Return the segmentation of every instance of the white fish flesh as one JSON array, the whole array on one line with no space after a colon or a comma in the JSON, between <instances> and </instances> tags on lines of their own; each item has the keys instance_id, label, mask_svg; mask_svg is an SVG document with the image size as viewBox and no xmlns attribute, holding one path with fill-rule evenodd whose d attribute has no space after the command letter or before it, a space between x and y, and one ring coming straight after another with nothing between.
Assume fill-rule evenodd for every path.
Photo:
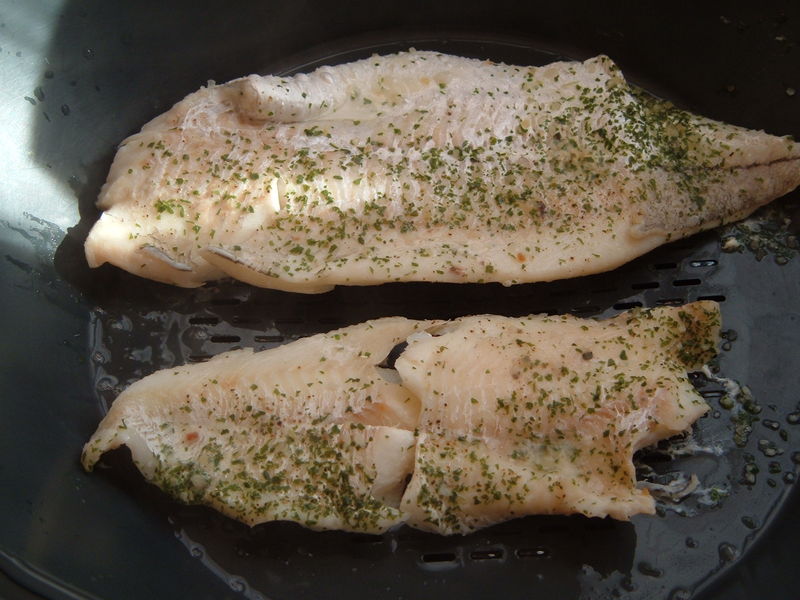
<instances>
[{"instance_id":1,"label":"white fish flesh","mask_svg":"<svg viewBox=\"0 0 800 600\"><path fill-rule=\"evenodd\" d=\"M717 304L701 301L685 306L635 310L601 322L569 316L511 318L485 315L440 322L385 318L311 337L258 353L242 350L225 353L205 363L162 370L140 380L121 394L83 450L82 463L90 470L105 451L126 444L143 475L183 502L204 504L251 525L274 520L292 520L314 529L338 529L377 533L401 523L444 534L464 533L504 520L531 514L557 513L626 519L635 514L655 511L649 491L637 487L632 459L634 451L689 428L708 408L687 378L687 370L698 370L715 355L720 323ZM393 365L385 366L384 359L401 342L408 344Z\"/></svg>"},{"instance_id":2,"label":"white fish flesh","mask_svg":"<svg viewBox=\"0 0 800 600\"><path fill-rule=\"evenodd\" d=\"M409 52L371 58L290 77L252 76L200 89L129 137L119 149L97 204L104 212L88 236L84 249L92 268L108 262L141 276L190 288L227 275L263 287L309 293L326 291L335 285L367 285L395 281L500 282L504 284L555 280L610 270L666 242L743 217L800 184L800 148L792 140L724 124L684 112L629 85L608 57L536 67L511 66L429 52Z\"/></svg>"},{"instance_id":3,"label":"white fish flesh","mask_svg":"<svg viewBox=\"0 0 800 600\"><path fill-rule=\"evenodd\" d=\"M380 532L403 520L398 507L405 480L413 469L414 431L419 411L418 400L375 365L399 343L431 322L389 318L303 339L273 350L254 353L249 349L228 352L203 363L158 371L128 387L116 400L83 452L83 464L90 469L104 451L126 444L138 469L151 481L183 502L205 504L250 525L270 520L292 520L316 529L347 529Z\"/></svg>"}]
</instances>

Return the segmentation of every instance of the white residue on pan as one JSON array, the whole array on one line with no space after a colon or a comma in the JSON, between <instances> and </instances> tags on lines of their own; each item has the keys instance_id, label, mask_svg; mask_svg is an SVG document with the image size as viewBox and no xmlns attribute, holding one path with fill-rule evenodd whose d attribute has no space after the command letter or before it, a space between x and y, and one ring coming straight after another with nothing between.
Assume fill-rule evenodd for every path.
<instances>
[{"instance_id":1,"label":"white residue on pan","mask_svg":"<svg viewBox=\"0 0 800 600\"><path fill-rule=\"evenodd\" d=\"M738 400L740 394L742 389L739 383L729 378L720 377L711 372L708 366L704 364L702 371L705 376L708 380L722 385L727 395L734 401Z\"/></svg>"},{"instance_id":2,"label":"white residue on pan","mask_svg":"<svg viewBox=\"0 0 800 600\"><path fill-rule=\"evenodd\" d=\"M726 453L728 448L720 441L712 441L705 443L701 443L696 439L693 431L689 431L682 438L674 438L667 444L665 448L660 448L659 451L673 458L701 455L702 454L720 457Z\"/></svg>"},{"instance_id":3,"label":"white residue on pan","mask_svg":"<svg viewBox=\"0 0 800 600\"><path fill-rule=\"evenodd\" d=\"M637 484L639 487L648 489L655 499L657 508L662 511L670 511L682 516L695 516L705 509L717 508L725 498L731 494L729 484L717 483L702 486L700 480L695 473L689 474L679 471L667 475L669 479L664 481L665 476L660 477L664 482L641 481Z\"/></svg>"},{"instance_id":4,"label":"white residue on pan","mask_svg":"<svg viewBox=\"0 0 800 600\"><path fill-rule=\"evenodd\" d=\"M700 483L698 478L694 473L688 476L684 473L678 472L672 480L664 484L655 482L643 481L638 484L639 487L648 489L655 498L668 500L672 502L679 502L694 492L699 487Z\"/></svg>"}]
</instances>

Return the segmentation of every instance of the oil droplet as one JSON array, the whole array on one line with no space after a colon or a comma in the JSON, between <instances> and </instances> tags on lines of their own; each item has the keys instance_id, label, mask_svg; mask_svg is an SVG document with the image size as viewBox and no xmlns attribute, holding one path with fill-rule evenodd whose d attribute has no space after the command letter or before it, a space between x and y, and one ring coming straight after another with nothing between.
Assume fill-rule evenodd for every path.
<instances>
[{"instance_id":1,"label":"oil droplet","mask_svg":"<svg viewBox=\"0 0 800 600\"><path fill-rule=\"evenodd\" d=\"M773 488L777 486L777 482L773 479L772 478L768 478L767 480L767 484L768 486Z\"/></svg>"},{"instance_id":2,"label":"oil droplet","mask_svg":"<svg viewBox=\"0 0 800 600\"><path fill-rule=\"evenodd\" d=\"M34 90L34 94L36 97L40 102L44 100L45 96L45 95L41 86L37 86Z\"/></svg>"},{"instance_id":3,"label":"oil droplet","mask_svg":"<svg viewBox=\"0 0 800 600\"><path fill-rule=\"evenodd\" d=\"M638 564L638 570L644 575L651 577L657 578L663 576L663 570L657 568L647 562L643 561Z\"/></svg>"},{"instance_id":4,"label":"oil droplet","mask_svg":"<svg viewBox=\"0 0 800 600\"><path fill-rule=\"evenodd\" d=\"M732 544L724 542L719 545L719 553L720 559L724 562L731 562L735 560L738 556L738 549Z\"/></svg>"},{"instance_id":5,"label":"oil droplet","mask_svg":"<svg viewBox=\"0 0 800 600\"><path fill-rule=\"evenodd\" d=\"M31 97L27 96L25 96L24 99L30 103L30 104L35 106L37 103L35 99Z\"/></svg>"},{"instance_id":6,"label":"oil droplet","mask_svg":"<svg viewBox=\"0 0 800 600\"><path fill-rule=\"evenodd\" d=\"M63 104L62 106L61 104L61 111L64 116L68 116L70 113L70 108L67 104Z\"/></svg>"},{"instance_id":7,"label":"oil droplet","mask_svg":"<svg viewBox=\"0 0 800 600\"><path fill-rule=\"evenodd\" d=\"M199 558L203 557L204 553L204 552L203 548L197 545L191 547L190 552L191 556L195 558Z\"/></svg>"},{"instance_id":8,"label":"oil droplet","mask_svg":"<svg viewBox=\"0 0 800 600\"><path fill-rule=\"evenodd\" d=\"M687 537L685 541L686 546L689 548L697 548L699 544L698 541L691 537Z\"/></svg>"},{"instance_id":9,"label":"oil droplet","mask_svg":"<svg viewBox=\"0 0 800 600\"><path fill-rule=\"evenodd\" d=\"M768 466L768 472L772 474L777 474L782 472L782 468L779 462L775 461L771 461Z\"/></svg>"},{"instance_id":10,"label":"oil droplet","mask_svg":"<svg viewBox=\"0 0 800 600\"><path fill-rule=\"evenodd\" d=\"M773 457L778 455L783 454L783 449L777 447L774 442L764 439L758 440L758 449L767 457Z\"/></svg>"},{"instance_id":11,"label":"oil droplet","mask_svg":"<svg viewBox=\"0 0 800 600\"><path fill-rule=\"evenodd\" d=\"M743 404L744 410L753 415L761 414L762 407L751 398L747 398Z\"/></svg>"},{"instance_id":12,"label":"oil droplet","mask_svg":"<svg viewBox=\"0 0 800 600\"><path fill-rule=\"evenodd\" d=\"M677 588L670 594L669 599L672 600L690 600L692 594L688 590L681 588Z\"/></svg>"},{"instance_id":13,"label":"oil droplet","mask_svg":"<svg viewBox=\"0 0 800 600\"><path fill-rule=\"evenodd\" d=\"M795 483L796 477L795 473L791 472L788 472L784 474L783 479L784 483L789 484Z\"/></svg>"},{"instance_id":14,"label":"oil droplet","mask_svg":"<svg viewBox=\"0 0 800 600\"><path fill-rule=\"evenodd\" d=\"M742 522L747 528L752 529L757 529L758 525L754 518L749 516L743 516L741 519Z\"/></svg>"},{"instance_id":15,"label":"oil droplet","mask_svg":"<svg viewBox=\"0 0 800 600\"><path fill-rule=\"evenodd\" d=\"M87 60L90 60L94 58L95 54L94 50L90 48L88 48L84 50L83 55Z\"/></svg>"},{"instance_id":16,"label":"oil droplet","mask_svg":"<svg viewBox=\"0 0 800 600\"><path fill-rule=\"evenodd\" d=\"M763 425L769 429L773 431L777 431L780 427L780 424L776 421L768 419L764 419L762 422Z\"/></svg>"},{"instance_id":17,"label":"oil droplet","mask_svg":"<svg viewBox=\"0 0 800 600\"><path fill-rule=\"evenodd\" d=\"M799 423L800 423L800 412L792 412L787 415L786 420L788 424L795 425Z\"/></svg>"},{"instance_id":18,"label":"oil droplet","mask_svg":"<svg viewBox=\"0 0 800 600\"><path fill-rule=\"evenodd\" d=\"M796 94L796 90L792 87L787 87L785 91L786 95L792 97L790 96L794 96Z\"/></svg>"}]
</instances>

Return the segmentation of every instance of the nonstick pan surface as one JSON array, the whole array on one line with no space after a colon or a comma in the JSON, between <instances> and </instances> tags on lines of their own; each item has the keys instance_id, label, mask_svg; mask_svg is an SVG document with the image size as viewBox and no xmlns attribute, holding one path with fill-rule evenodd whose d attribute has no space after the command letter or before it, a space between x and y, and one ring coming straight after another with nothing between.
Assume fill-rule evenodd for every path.
<instances>
[{"instance_id":1,"label":"nonstick pan surface","mask_svg":"<svg viewBox=\"0 0 800 600\"><path fill-rule=\"evenodd\" d=\"M800 195L793 193L743 227L710 232L661 248L612 273L555 283L517 286L396 284L367 288L339 288L322 296L299 296L226 282L188 291L141 280L109 267L89 271L82 256L82 241L98 214L93 205L119 141L209 79L224 81L252 72L285 73L413 47L530 65L607 53L640 85L689 109L722 120L775 133L800 135L800 48L800 12L788 4L724 11L661 6L658 15L641 9L474 2L351 3L348 7L326 3L30 2L0 2L1 122L5 155L0 227L3 319L0 438L0 595L12 598L439 598L445 594L466 598L775 598L796 598L793 577L800 548L800 502L794 483L800 460L800 352L800 270L797 243ZM721 302L726 336L716 370L748 387L731 407L720 382L698 377L696 383L712 407L691 438L670 444L676 458L654 450L641 457L641 476L664 483L682 473L699 475L701 489L680 503L661 502L658 515L636 517L629 523L574 517L529 517L463 537L439 537L403 528L383 536L309 532L289 523L269 524L250 529L203 508L180 506L141 480L124 450L110 453L93 475L83 474L78 463L80 449L117 393L132 381L156 369L208 357L234 347L268 348L316 332L381 316L444 318L483 312L518 315L540 312L608 316L631 307L681 303L704 297ZM734 235L744 243L741 252L722 253L720 241Z\"/></svg>"}]
</instances>

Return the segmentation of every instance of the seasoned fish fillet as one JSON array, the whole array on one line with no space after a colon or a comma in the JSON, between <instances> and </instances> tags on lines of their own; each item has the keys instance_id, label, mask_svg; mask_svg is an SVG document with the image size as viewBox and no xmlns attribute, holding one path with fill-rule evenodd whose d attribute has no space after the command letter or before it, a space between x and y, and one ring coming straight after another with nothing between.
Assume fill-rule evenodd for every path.
<instances>
[{"instance_id":1,"label":"seasoned fish fillet","mask_svg":"<svg viewBox=\"0 0 800 600\"><path fill-rule=\"evenodd\" d=\"M697 302L684 307L635 310L601 322L568 316L511 318L485 315L440 322L386 318L315 336L260 353L233 351L201 364L162 370L134 384L118 398L84 449L82 464L90 470L105 451L126 444L143 475L183 502L207 504L250 525L272 520L291 520L316 529L340 529L377 533L400 523L445 534L460 533L527 514L570 513L626 519L636 513L653 513L654 503L646 489L637 489L632 457L635 450L686 429L709 408L687 379L687 370L697 370L715 355L720 316L715 302ZM386 357L402 342L408 344L390 369Z\"/></svg>"},{"instance_id":2,"label":"seasoned fish fillet","mask_svg":"<svg viewBox=\"0 0 800 600\"><path fill-rule=\"evenodd\" d=\"M125 444L130 448L134 462L145 477L182 502L205 504L250 525L273 520L297 521L310 528L381 532L404 519L398 508L405 481L412 469L419 401L374 365L396 345L431 322L386 318L323 335L316 335L273 350L255 353L250 350L230 351L204 363L159 371L132 385L119 396L82 453L83 465L90 470L103 452Z\"/></svg>"},{"instance_id":3,"label":"seasoned fish fillet","mask_svg":"<svg viewBox=\"0 0 800 600\"><path fill-rule=\"evenodd\" d=\"M715 356L719 324L719 312L715 303L699 302L682 307L635 311L599 322L569 316L514 318L494 316L467 317L431 329L432 336L414 336L395 364L405 386L422 401L414 473L401 504L411 526L441 533L464 533L507 519L530 514L569 513L624 519L638 513L654 513L654 503L647 489L636 488L633 452L689 428L709 408L687 378L687 370L697 370Z\"/></svg>"},{"instance_id":4,"label":"seasoned fish fillet","mask_svg":"<svg viewBox=\"0 0 800 600\"><path fill-rule=\"evenodd\" d=\"M91 267L108 262L145 277L190 288L227 275L262 287L302 292L322 292L337 284L362 285L399 281L484 282L518 283L560 279L610 270L666 242L740 218L800 185L800 149L792 140L724 124L687 113L631 87L608 57L536 67L511 66L429 52L409 52L358 61L291 77L250 76L219 86L211 84L190 95L122 143L97 203L104 211L84 245Z\"/></svg>"}]
</instances>

